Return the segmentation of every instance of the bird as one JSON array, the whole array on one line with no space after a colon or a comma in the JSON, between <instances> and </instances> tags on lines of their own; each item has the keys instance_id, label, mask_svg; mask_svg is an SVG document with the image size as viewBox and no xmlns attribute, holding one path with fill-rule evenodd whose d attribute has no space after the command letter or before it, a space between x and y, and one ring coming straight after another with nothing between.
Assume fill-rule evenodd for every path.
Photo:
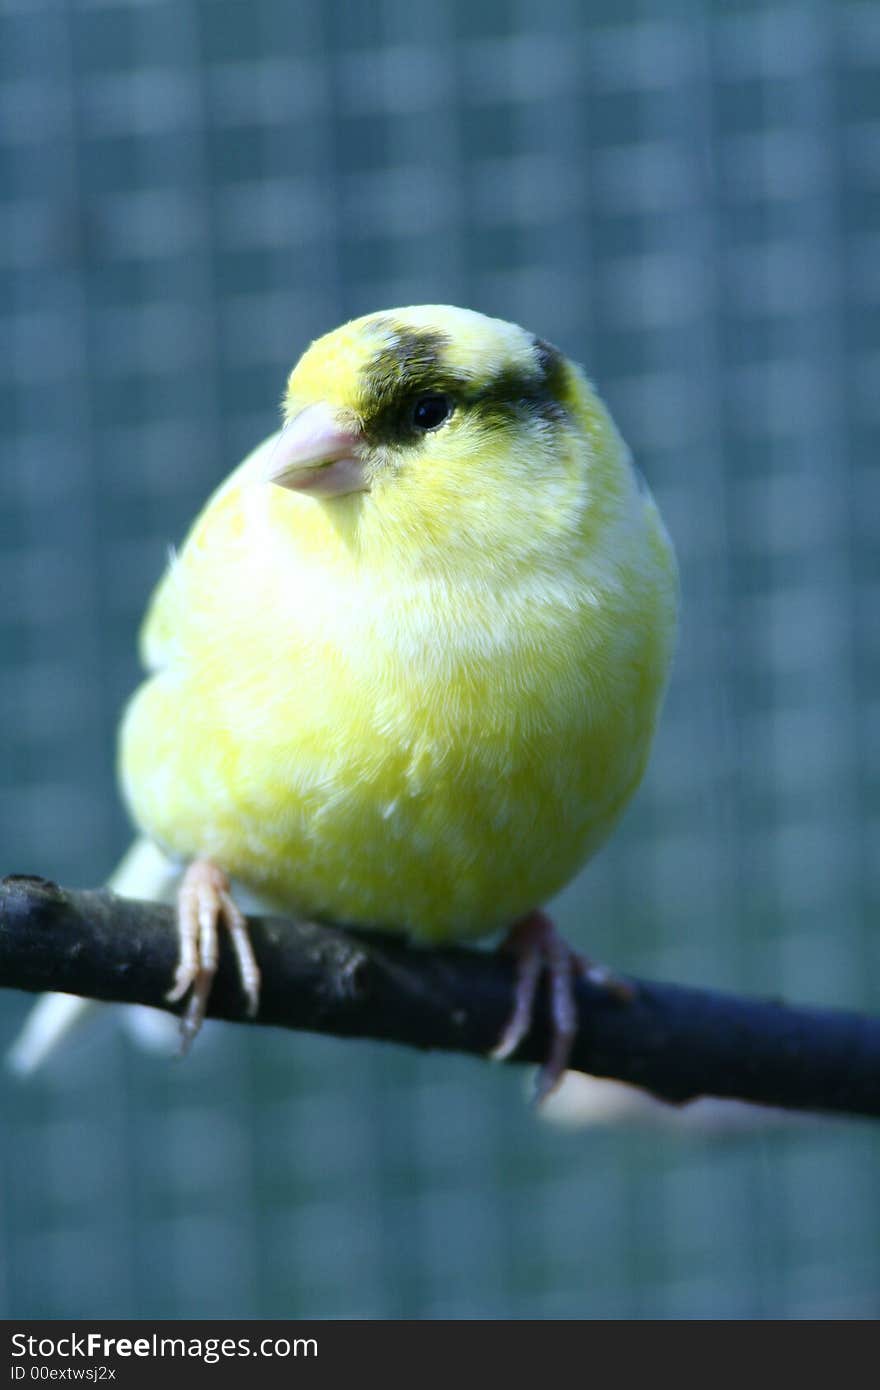
<instances>
[{"instance_id":1,"label":"bird","mask_svg":"<svg viewBox=\"0 0 880 1390\"><path fill-rule=\"evenodd\" d=\"M564 1073L575 1030L574 988L588 964L559 935L544 907L605 843L643 777L666 689L677 629L678 579L674 550L654 500L599 394L580 368L549 342L513 323L450 305L417 305L360 316L312 342L292 370L283 393L281 425L212 494L158 585L141 631L144 677L121 720L118 766L122 794L139 836L116 879L117 890L146 898L174 888L178 905L179 959L167 998L182 1003L185 1040L197 1034L208 1004L222 932L232 940L246 1011L257 1013L261 978L234 885L286 913L403 933L418 945L462 943L497 934L517 962L511 1013L494 1055L510 1056L530 1029L540 977L549 971L553 1036L536 1092L546 1098Z\"/></svg>"}]
</instances>

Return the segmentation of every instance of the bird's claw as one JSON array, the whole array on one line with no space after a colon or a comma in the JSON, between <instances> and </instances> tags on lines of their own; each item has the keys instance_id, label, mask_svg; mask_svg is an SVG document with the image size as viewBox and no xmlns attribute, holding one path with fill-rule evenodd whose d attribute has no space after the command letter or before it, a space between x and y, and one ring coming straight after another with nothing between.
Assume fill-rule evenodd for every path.
<instances>
[{"instance_id":1,"label":"bird's claw","mask_svg":"<svg viewBox=\"0 0 880 1390\"><path fill-rule=\"evenodd\" d=\"M546 968L549 977L551 1032L550 1051L538 1073L534 1098L536 1106L541 1104L557 1086L568 1065L578 1025L575 991L577 979L584 978L607 991L622 1002L629 1002L634 996L633 987L601 966L572 950L557 932L550 917L536 910L514 925L498 949L514 954L517 964L514 1008L500 1039L490 1055L499 1061L511 1056L526 1036L532 1024L535 1000L542 971Z\"/></svg>"},{"instance_id":2,"label":"bird's claw","mask_svg":"<svg viewBox=\"0 0 880 1390\"><path fill-rule=\"evenodd\" d=\"M165 998L170 1002L178 1002L189 993L190 997L181 1019L181 1050L185 1054L198 1032L204 1019L219 960L219 928L221 923L228 932L235 952L241 984L247 1001L247 1015L254 1017L259 1005L260 973L253 952L245 919L232 898L228 877L209 860L197 859L189 865L183 877L178 894L179 958L173 983Z\"/></svg>"}]
</instances>

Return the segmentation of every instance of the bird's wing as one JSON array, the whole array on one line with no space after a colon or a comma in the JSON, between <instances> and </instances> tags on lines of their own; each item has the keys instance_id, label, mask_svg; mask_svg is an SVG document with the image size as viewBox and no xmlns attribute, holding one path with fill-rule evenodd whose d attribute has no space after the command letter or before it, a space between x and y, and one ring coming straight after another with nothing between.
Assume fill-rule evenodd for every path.
<instances>
[{"instance_id":1,"label":"bird's wing","mask_svg":"<svg viewBox=\"0 0 880 1390\"><path fill-rule=\"evenodd\" d=\"M139 635L139 649L142 663L148 672L160 670L172 660L180 638L180 617L186 610L181 591L192 568L197 565L202 551L199 538L211 529L224 500L249 474L258 472L265 467L278 435L272 435L256 448L224 481L211 496L191 529L182 548L170 552L168 565L153 594Z\"/></svg>"}]
</instances>

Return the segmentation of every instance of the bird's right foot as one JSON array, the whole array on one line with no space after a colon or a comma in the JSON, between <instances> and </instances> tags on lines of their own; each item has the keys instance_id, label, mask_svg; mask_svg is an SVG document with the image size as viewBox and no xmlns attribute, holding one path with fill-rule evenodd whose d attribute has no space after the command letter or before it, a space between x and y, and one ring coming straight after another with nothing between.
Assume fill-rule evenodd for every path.
<instances>
[{"instance_id":1,"label":"bird's right foot","mask_svg":"<svg viewBox=\"0 0 880 1390\"><path fill-rule=\"evenodd\" d=\"M542 971L546 968L549 977L551 1028L551 1048L538 1074L534 1100L539 1105L556 1088L565 1072L577 1032L576 982L580 977L600 986L622 1002L628 1002L635 995L632 986L573 950L558 933L550 917L541 911L533 911L513 926L498 949L515 955L517 965L514 1008L502 1036L490 1055L499 1061L512 1055L532 1027L535 1000Z\"/></svg>"}]
</instances>

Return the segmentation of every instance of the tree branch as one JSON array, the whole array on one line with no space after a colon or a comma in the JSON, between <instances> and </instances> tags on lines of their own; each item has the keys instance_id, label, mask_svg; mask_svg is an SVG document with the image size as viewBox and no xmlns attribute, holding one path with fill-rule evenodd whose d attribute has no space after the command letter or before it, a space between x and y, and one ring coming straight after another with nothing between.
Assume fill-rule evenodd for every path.
<instances>
[{"instance_id":1,"label":"tree branch","mask_svg":"<svg viewBox=\"0 0 880 1390\"><path fill-rule=\"evenodd\" d=\"M664 1100L680 1103L708 1094L781 1107L880 1116L880 1019L817 1008L799 1008L669 984L634 980L635 997L624 1004L585 980L578 987L580 1023L571 1068L641 1086ZM498 1040L512 1005L513 964L499 953L459 949L418 949L392 936L269 917L253 917L248 922L263 981L258 1023L345 1036L366 1037L425 1048L485 1055ZM176 1012L165 1000L176 962L175 916L172 907L119 898L107 891L68 891L40 878L10 877L0 881L0 984L28 991L56 990L107 1001L144 1004ZM246 1022L232 952L225 941L208 1011L210 1017ZM543 993L535 1026L512 1061L542 1062L549 1042Z\"/></svg>"}]
</instances>

